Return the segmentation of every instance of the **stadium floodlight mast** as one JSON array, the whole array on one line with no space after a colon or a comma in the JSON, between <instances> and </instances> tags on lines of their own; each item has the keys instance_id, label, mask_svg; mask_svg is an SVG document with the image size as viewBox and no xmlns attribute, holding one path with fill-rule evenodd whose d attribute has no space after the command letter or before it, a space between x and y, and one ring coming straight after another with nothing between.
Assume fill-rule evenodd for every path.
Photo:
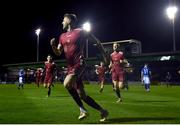
<instances>
[{"instance_id":1,"label":"stadium floodlight mast","mask_svg":"<svg viewBox=\"0 0 180 125\"><path fill-rule=\"evenodd\" d=\"M83 24L83 30L87 32L87 33L91 31L91 26L89 22L87 22ZM86 40L86 58L88 58L88 37Z\"/></svg>"},{"instance_id":2,"label":"stadium floodlight mast","mask_svg":"<svg viewBox=\"0 0 180 125\"><path fill-rule=\"evenodd\" d=\"M168 18L172 21L173 31L173 50L175 53L176 49L175 36L175 20L176 14L178 10L179 9L175 6L169 6L166 11Z\"/></svg>"},{"instance_id":3,"label":"stadium floodlight mast","mask_svg":"<svg viewBox=\"0 0 180 125\"><path fill-rule=\"evenodd\" d=\"M39 37L41 30L40 28L39 28L35 30L35 32L37 36L37 62L39 62Z\"/></svg>"}]
</instances>

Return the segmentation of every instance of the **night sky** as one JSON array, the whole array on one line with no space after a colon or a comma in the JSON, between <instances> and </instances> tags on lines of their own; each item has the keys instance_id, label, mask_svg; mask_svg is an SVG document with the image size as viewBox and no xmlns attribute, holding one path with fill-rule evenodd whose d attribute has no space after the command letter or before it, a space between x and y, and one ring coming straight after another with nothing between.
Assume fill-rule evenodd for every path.
<instances>
[{"instance_id":1,"label":"night sky","mask_svg":"<svg viewBox=\"0 0 180 125\"><path fill-rule=\"evenodd\" d=\"M179 36L180 28L180 0L110 0L88 0L90 1L82 0L48 0L44 1L32 0L24 0L24 2L10 1L6 1L0 4L1 10L0 8L1 19L0 23L1 27L1 35L0 48L1 64L18 63L31 62L36 61L36 47L37 37L35 33L36 28L41 27L42 31L40 35L40 43L39 47L40 57L40 61L44 61L47 55L49 54L53 55L54 59L62 59L54 55L49 44L50 39L54 37L58 39L59 35L63 32L61 22L65 13L74 13L78 16L79 25L83 24L86 20L92 23L92 33L103 42L116 41L114 40L136 39L142 42L142 52L144 53L161 52L172 51L173 47L172 34L172 23L168 18L166 14L166 8L174 1L179 8L175 22L176 44L176 49L180 51L180 34Z\"/></svg>"}]
</instances>

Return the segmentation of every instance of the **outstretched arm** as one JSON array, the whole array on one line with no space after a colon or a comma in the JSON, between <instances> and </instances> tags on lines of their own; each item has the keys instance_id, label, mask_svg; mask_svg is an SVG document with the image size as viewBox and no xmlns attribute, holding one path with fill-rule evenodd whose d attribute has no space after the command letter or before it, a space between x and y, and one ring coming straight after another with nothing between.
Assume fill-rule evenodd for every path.
<instances>
[{"instance_id":1,"label":"outstretched arm","mask_svg":"<svg viewBox=\"0 0 180 125\"><path fill-rule=\"evenodd\" d=\"M128 64L128 60L127 59L123 59L123 63L126 64Z\"/></svg>"},{"instance_id":2,"label":"outstretched arm","mask_svg":"<svg viewBox=\"0 0 180 125\"><path fill-rule=\"evenodd\" d=\"M59 45L56 47L55 40L55 38L52 38L50 42L51 48L52 46L53 52L56 54L54 55L60 56L63 50L63 48L61 44L57 44Z\"/></svg>"},{"instance_id":3,"label":"outstretched arm","mask_svg":"<svg viewBox=\"0 0 180 125\"><path fill-rule=\"evenodd\" d=\"M97 75L99 74L98 70L96 69L95 71Z\"/></svg>"},{"instance_id":4,"label":"outstretched arm","mask_svg":"<svg viewBox=\"0 0 180 125\"><path fill-rule=\"evenodd\" d=\"M98 48L100 51L103 58L103 61L107 67L109 65L110 61L109 57L105 51L105 50L102 44L101 45L101 41L94 36L93 34L89 34L89 36L94 42L95 40L95 44L96 43Z\"/></svg>"}]
</instances>

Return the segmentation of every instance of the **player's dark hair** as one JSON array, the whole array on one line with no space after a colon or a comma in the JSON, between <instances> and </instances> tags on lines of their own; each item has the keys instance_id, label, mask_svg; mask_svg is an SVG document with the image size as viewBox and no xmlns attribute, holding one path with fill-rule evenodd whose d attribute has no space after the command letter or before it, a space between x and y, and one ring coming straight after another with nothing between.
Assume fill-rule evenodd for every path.
<instances>
[{"instance_id":1,"label":"player's dark hair","mask_svg":"<svg viewBox=\"0 0 180 125\"><path fill-rule=\"evenodd\" d=\"M77 18L75 14L71 14L67 13L63 16L69 18L71 21L71 23L70 23L72 27L76 27L77 23Z\"/></svg>"}]
</instances>

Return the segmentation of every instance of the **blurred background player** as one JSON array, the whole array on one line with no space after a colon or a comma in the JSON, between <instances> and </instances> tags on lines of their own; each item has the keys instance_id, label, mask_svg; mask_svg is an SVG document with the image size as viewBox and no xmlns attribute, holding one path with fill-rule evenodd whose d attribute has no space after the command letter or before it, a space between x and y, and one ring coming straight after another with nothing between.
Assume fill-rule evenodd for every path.
<instances>
[{"instance_id":1,"label":"blurred background player","mask_svg":"<svg viewBox=\"0 0 180 125\"><path fill-rule=\"evenodd\" d=\"M111 55L111 59L109 67L111 70L113 84L114 90L115 91L118 98L117 102L122 102L122 98L120 93L120 89L123 88L124 71L123 68L124 63L126 63L126 59L125 61L123 53L124 52L118 51L119 44L115 43L113 45L113 51L114 51Z\"/></svg>"},{"instance_id":2,"label":"blurred background player","mask_svg":"<svg viewBox=\"0 0 180 125\"><path fill-rule=\"evenodd\" d=\"M56 48L55 42L55 38L51 39L50 43L55 54L60 56L63 50L64 52L68 67L68 72L66 76L63 84L79 107L80 109L80 114L78 118L80 120L86 118L88 115L87 111L84 106L81 100L81 99L87 104L100 112L101 117L100 121L105 121L107 116L108 116L108 112L101 107L97 102L89 96L85 92L82 80L82 76L83 76L85 70L86 64L83 58L83 52L85 44L87 32L86 34L82 29L78 28L76 28L77 20L76 15L72 14L65 14L64 17L62 24L63 24L63 28L66 32L62 34L59 38L59 43L57 47Z\"/></svg>"},{"instance_id":3,"label":"blurred background player","mask_svg":"<svg viewBox=\"0 0 180 125\"><path fill-rule=\"evenodd\" d=\"M44 71L45 69L44 73L45 71L44 85L45 88L48 88L48 92L47 97L49 97L51 93L51 87L53 80L54 76L54 72L55 68L56 67L54 61L53 63L51 55L48 55L47 57L47 61L45 63Z\"/></svg>"},{"instance_id":4,"label":"blurred background player","mask_svg":"<svg viewBox=\"0 0 180 125\"><path fill-rule=\"evenodd\" d=\"M167 72L166 75L165 80L166 78L166 85L168 88L170 84L171 86L171 79L172 77L170 72Z\"/></svg>"},{"instance_id":5,"label":"blurred background player","mask_svg":"<svg viewBox=\"0 0 180 125\"><path fill-rule=\"evenodd\" d=\"M128 81L128 77L127 77L129 70L128 72L128 67L129 69L130 65L127 60L125 61L127 62L124 66L124 74L123 85L123 89L128 90L129 88Z\"/></svg>"},{"instance_id":6,"label":"blurred background player","mask_svg":"<svg viewBox=\"0 0 180 125\"><path fill-rule=\"evenodd\" d=\"M96 70L95 71L98 76L99 80L100 88L99 92L101 93L103 91L105 79L105 75L106 69L103 62L100 62L100 65L95 65Z\"/></svg>"},{"instance_id":7,"label":"blurred background player","mask_svg":"<svg viewBox=\"0 0 180 125\"><path fill-rule=\"evenodd\" d=\"M41 68L37 68L37 71L35 72L36 80L37 87L39 88L39 86L42 82L43 73L43 69Z\"/></svg>"},{"instance_id":8,"label":"blurred background player","mask_svg":"<svg viewBox=\"0 0 180 125\"><path fill-rule=\"evenodd\" d=\"M145 87L145 89L148 93L150 90L150 82L151 72L149 66L148 68L148 64L145 64L141 71L141 80Z\"/></svg>"},{"instance_id":9,"label":"blurred background player","mask_svg":"<svg viewBox=\"0 0 180 125\"><path fill-rule=\"evenodd\" d=\"M24 82L24 76L25 78L24 70L22 69L20 69L18 74L19 76L18 89L22 88L23 90Z\"/></svg>"}]
</instances>

